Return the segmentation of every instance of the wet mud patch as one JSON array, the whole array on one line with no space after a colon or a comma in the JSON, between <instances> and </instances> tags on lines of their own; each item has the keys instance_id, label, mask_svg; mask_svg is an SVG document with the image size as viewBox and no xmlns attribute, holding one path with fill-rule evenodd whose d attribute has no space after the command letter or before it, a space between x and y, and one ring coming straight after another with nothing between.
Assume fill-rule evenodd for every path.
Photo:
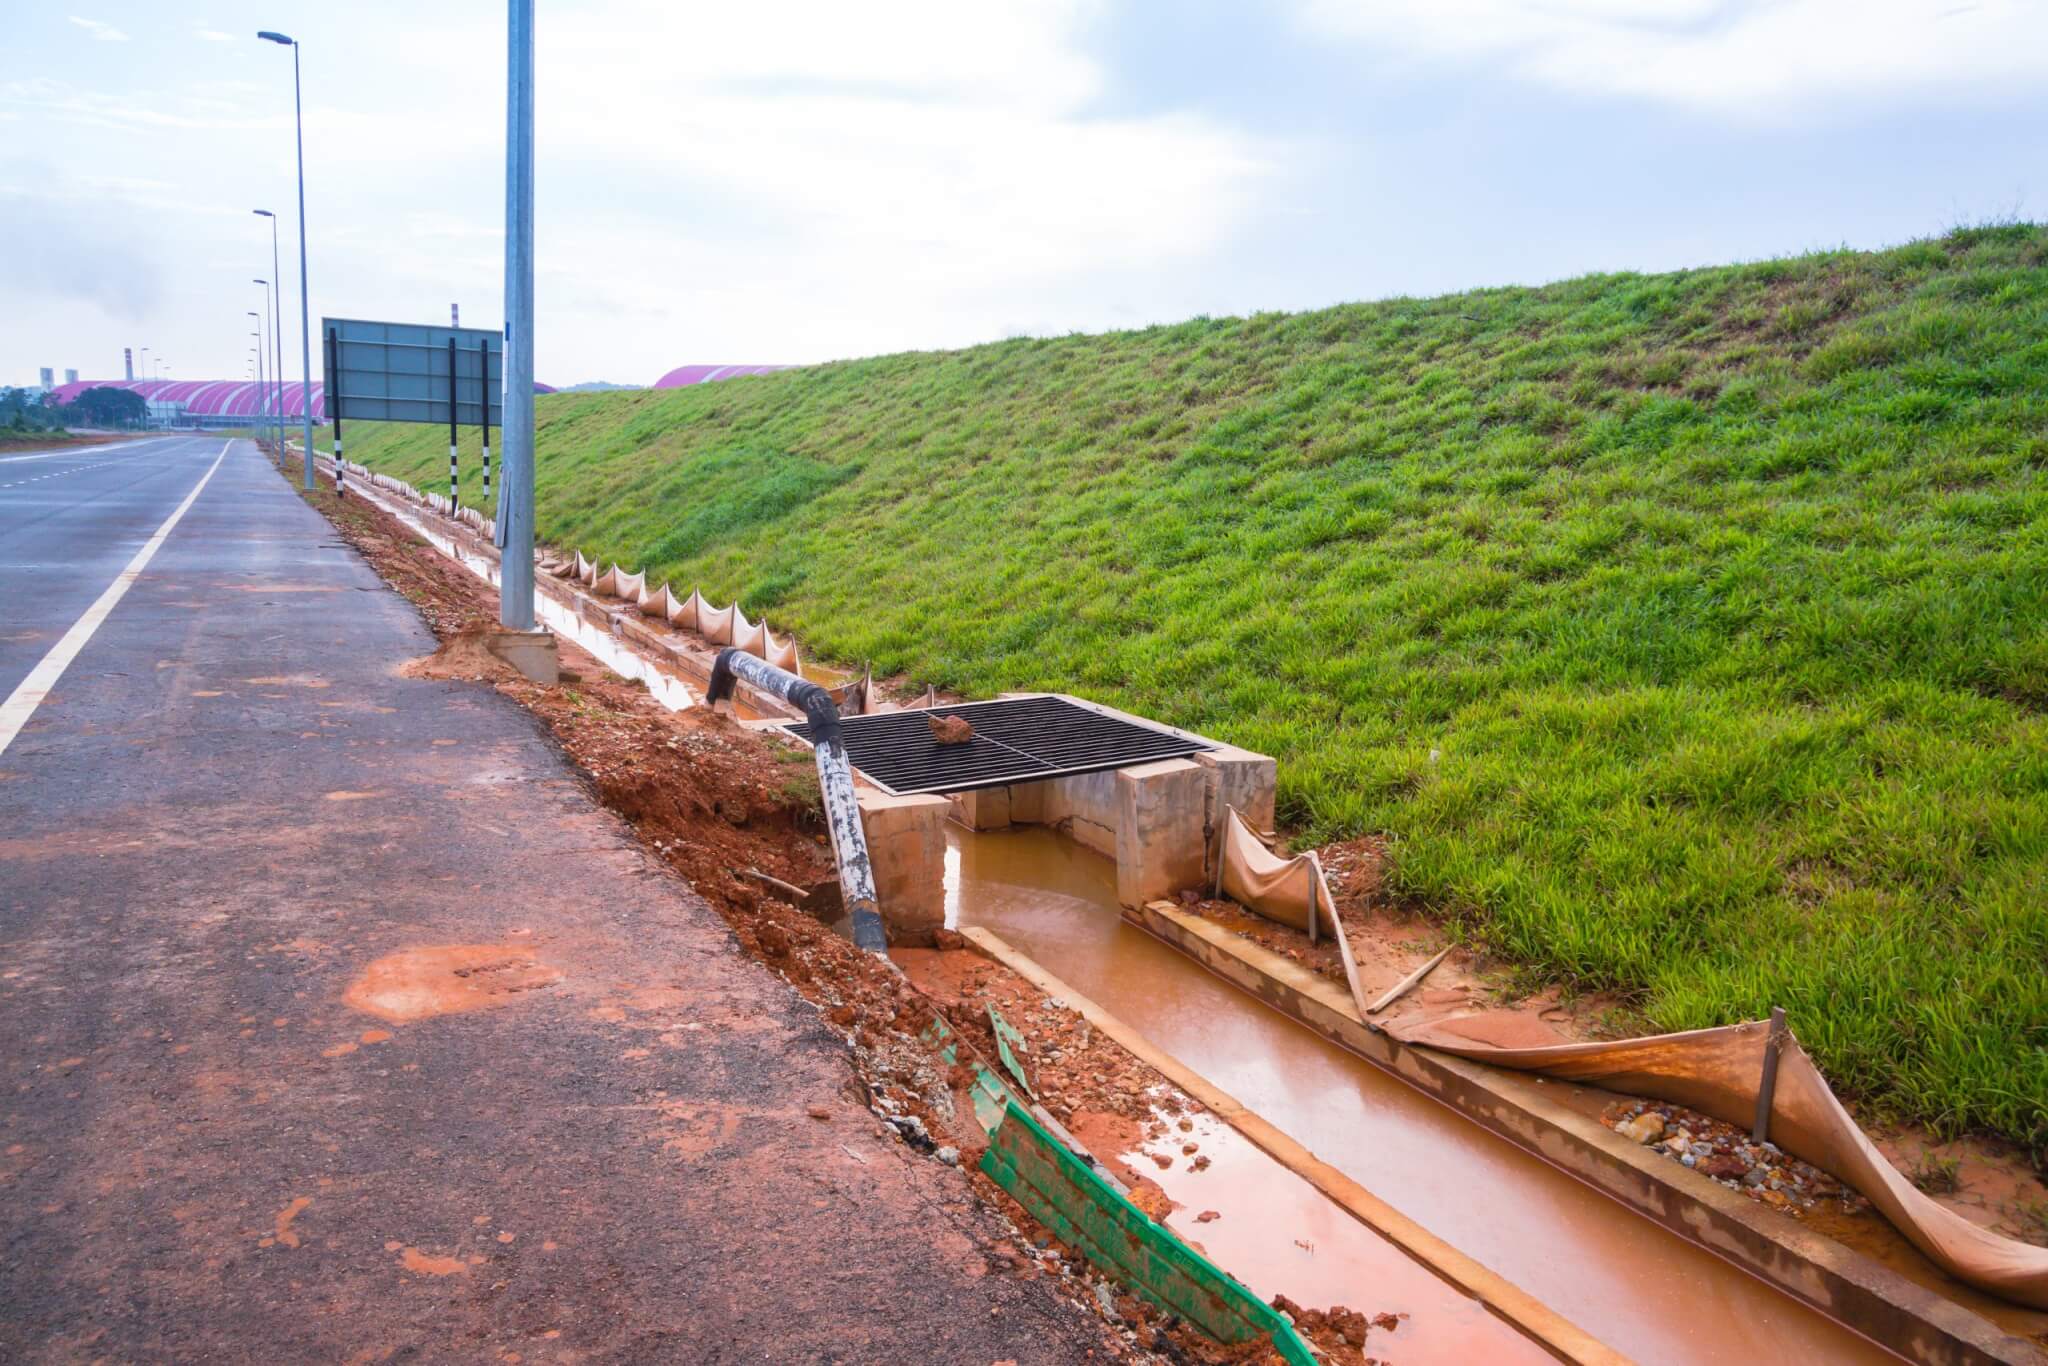
<instances>
[{"instance_id":1,"label":"wet mud patch","mask_svg":"<svg viewBox=\"0 0 2048 1366\"><path fill-rule=\"evenodd\" d=\"M379 957L349 988L342 1000L351 1007L392 1023L405 1023L441 1015L470 1012L513 1004L535 991L548 988L562 980L562 972L539 961L532 947L503 944L422 947Z\"/></svg>"}]
</instances>

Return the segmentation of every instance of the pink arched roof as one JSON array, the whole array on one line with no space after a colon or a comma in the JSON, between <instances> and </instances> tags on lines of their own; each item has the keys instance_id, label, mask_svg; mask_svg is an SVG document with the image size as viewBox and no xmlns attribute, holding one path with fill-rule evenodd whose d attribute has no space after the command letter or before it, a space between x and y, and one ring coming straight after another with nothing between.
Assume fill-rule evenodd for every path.
<instances>
[{"instance_id":1,"label":"pink arched roof","mask_svg":"<svg viewBox=\"0 0 2048 1366\"><path fill-rule=\"evenodd\" d=\"M149 402L182 404L190 415L201 417L256 417L270 412L276 385L246 380L82 380L58 386L51 391L51 401L67 405L87 388L104 387L130 390L141 395ZM289 417L300 417L304 408L304 394L300 382L287 379L282 386L282 412ZM311 385L314 421L325 423L324 383L316 381ZM552 386L535 383L535 393L554 393Z\"/></svg>"},{"instance_id":2,"label":"pink arched roof","mask_svg":"<svg viewBox=\"0 0 2048 1366\"><path fill-rule=\"evenodd\" d=\"M672 370L659 379L653 387L659 389L683 387L741 376L767 374L792 367L780 365L685 365Z\"/></svg>"},{"instance_id":3,"label":"pink arched roof","mask_svg":"<svg viewBox=\"0 0 2048 1366\"><path fill-rule=\"evenodd\" d=\"M52 390L53 401L70 404L85 389L96 387L126 389L142 395L148 402L182 404L189 414L200 417L257 416L267 412L270 394L276 387L246 380L139 380L91 380L68 383ZM302 414L304 393L298 381L286 380L283 385L283 412L290 417ZM312 386L314 419L324 423L324 385L316 381Z\"/></svg>"}]
</instances>

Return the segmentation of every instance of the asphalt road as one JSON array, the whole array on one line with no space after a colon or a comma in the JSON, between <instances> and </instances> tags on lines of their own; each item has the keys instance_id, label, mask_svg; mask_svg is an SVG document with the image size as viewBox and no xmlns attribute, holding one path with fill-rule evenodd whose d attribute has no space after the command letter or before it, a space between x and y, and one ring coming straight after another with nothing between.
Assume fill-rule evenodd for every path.
<instances>
[{"instance_id":1,"label":"asphalt road","mask_svg":"<svg viewBox=\"0 0 2048 1366\"><path fill-rule=\"evenodd\" d=\"M403 678L398 666L433 649L425 627L248 443L235 442L156 554L0 753L0 1359L1067 1362L1104 1347L1099 1325L1059 1301L1049 1283L998 1273L979 1252L996 1233L958 1174L884 1136L859 1102L843 1046L785 984L741 955L722 923L603 809L527 713L482 685ZM184 438L0 464L0 697L14 691L205 476L224 443Z\"/></svg>"},{"instance_id":2,"label":"asphalt road","mask_svg":"<svg viewBox=\"0 0 2048 1366\"><path fill-rule=\"evenodd\" d=\"M53 450L0 451L0 606L0 698L11 692L49 647L94 600L193 485L225 444L222 439L176 436Z\"/></svg>"}]
</instances>

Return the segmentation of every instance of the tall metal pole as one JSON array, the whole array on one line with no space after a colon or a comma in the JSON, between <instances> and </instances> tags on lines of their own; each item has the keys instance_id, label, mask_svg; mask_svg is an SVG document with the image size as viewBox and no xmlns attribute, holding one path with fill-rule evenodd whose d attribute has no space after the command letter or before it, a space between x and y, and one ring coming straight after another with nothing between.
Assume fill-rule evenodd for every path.
<instances>
[{"instance_id":1,"label":"tall metal pole","mask_svg":"<svg viewBox=\"0 0 2048 1366\"><path fill-rule=\"evenodd\" d=\"M282 319L277 220L274 214L265 214L270 218L273 228L273 275L271 279L271 296L276 308L277 325L273 329L273 353L275 362L272 373L276 394L276 402L273 411L273 423L276 429L277 457L281 463L284 457L284 418L281 336Z\"/></svg>"},{"instance_id":2,"label":"tall metal pole","mask_svg":"<svg viewBox=\"0 0 2048 1366\"><path fill-rule=\"evenodd\" d=\"M303 434L304 444L303 486L308 492L315 488L312 406L310 368L310 336L304 172L302 99L300 73L300 46L293 41L295 114L298 169L298 196L300 239L302 366Z\"/></svg>"},{"instance_id":3,"label":"tall metal pole","mask_svg":"<svg viewBox=\"0 0 2048 1366\"><path fill-rule=\"evenodd\" d=\"M508 67L504 351L501 432L503 443L501 498L503 503L500 624L507 629L529 631L535 627L533 542L535 488L533 362L534 273L534 0L508 0Z\"/></svg>"},{"instance_id":4,"label":"tall metal pole","mask_svg":"<svg viewBox=\"0 0 2048 1366\"><path fill-rule=\"evenodd\" d=\"M270 281L256 281L262 288L262 313L266 335L262 349L262 406L262 433L266 439L276 435L276 411L272 406L276 397L276 385L281 377L269 358L276 353L276 333L282 320L270 310L270 291L275 288Z\"/></svg>"},{"instance_id":5,"label":"tall metal pole","mask_svg":"<svg viewBox=\"0 0 2048 1366\"><path fill-rule=\"evenodd\" d=\"M268 349L267 326L263 316L253 311L248 311L248 316L258 319L261 330L256 335L260 345L256 352L255 380L258 391L258 404L256 412L260 420L262 414L262 405L267 395L267 353ZM254 426L260 432L265 424L259 420ZM265 303L268 310L268 293L266 288Z\"/></svg>"}]
</instances>

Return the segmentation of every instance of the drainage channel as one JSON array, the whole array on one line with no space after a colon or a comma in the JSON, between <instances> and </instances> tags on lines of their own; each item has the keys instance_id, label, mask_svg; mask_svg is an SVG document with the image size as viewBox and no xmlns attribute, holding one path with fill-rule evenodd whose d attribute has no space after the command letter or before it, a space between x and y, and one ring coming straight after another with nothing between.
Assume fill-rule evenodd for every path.
<instances>
[{"instance_id":1,"label":"drainage channel","mask_svg":"<svg viewBox=\"0 0 2048 1366\"><path fill-rule=\"evenodd\" d=\"M1879 1362L1899 1359L1867 1339L1596 1193L1243 994L1123 920L1111 862L1051 829L1030 826L979 835L947 823L946 924L989 928L1393 1206L1616 1350L1649 1362L1719 1362L1778 1358ZM1430 1319L1405 1337L1406 1351L1433 1360L1520 1359L1527 1345L1346 1216L1335 1220L1319 1195L1218 1126L1207 1133L1217 1155L1239 1155L1204 1174L1206 1208L1237 1208L1248 1226L1257 1213L1296 1210L1322 1221L1285 1239L1192 1225L1196 1190L1173 1180L1167 1194L1185 1207L1167 1222L1185 1237L1231 1248L1223 1261L1262 1294L1283 1293L1301 1303L1368 1303L1384 1295L1421 1307ZM545 594L536 594L536 612L548 626L676 710L699 701L685 686ZM497 565L393 500L372 500L480 578L496 584Z\"/></svg>"},{"instance_id":2,"label":"drainage channel","mask_svg":"<svg viewBox=\"0 0 2048 1366\"><path fill-rule=\"evenodd\" d=\"M1615 1349L1646 1362L1705 1362L1770 1359L1894 1362L1898 1358L1852 1331L1577 1182L1234 989L1121 919L1110 861L1051 830L1035 827L979 834L948 826L947 925L987 927L1384 1199ZM1327 1281L1317 1248L1258 1267L1288 1294L1289 1260L1305 1285ZM1374 1292L1364 1284L1342 1300L1355 1306ZM1200 1239L1211 1231L1175 1228Z\"/></svg>"}]
</instances>

